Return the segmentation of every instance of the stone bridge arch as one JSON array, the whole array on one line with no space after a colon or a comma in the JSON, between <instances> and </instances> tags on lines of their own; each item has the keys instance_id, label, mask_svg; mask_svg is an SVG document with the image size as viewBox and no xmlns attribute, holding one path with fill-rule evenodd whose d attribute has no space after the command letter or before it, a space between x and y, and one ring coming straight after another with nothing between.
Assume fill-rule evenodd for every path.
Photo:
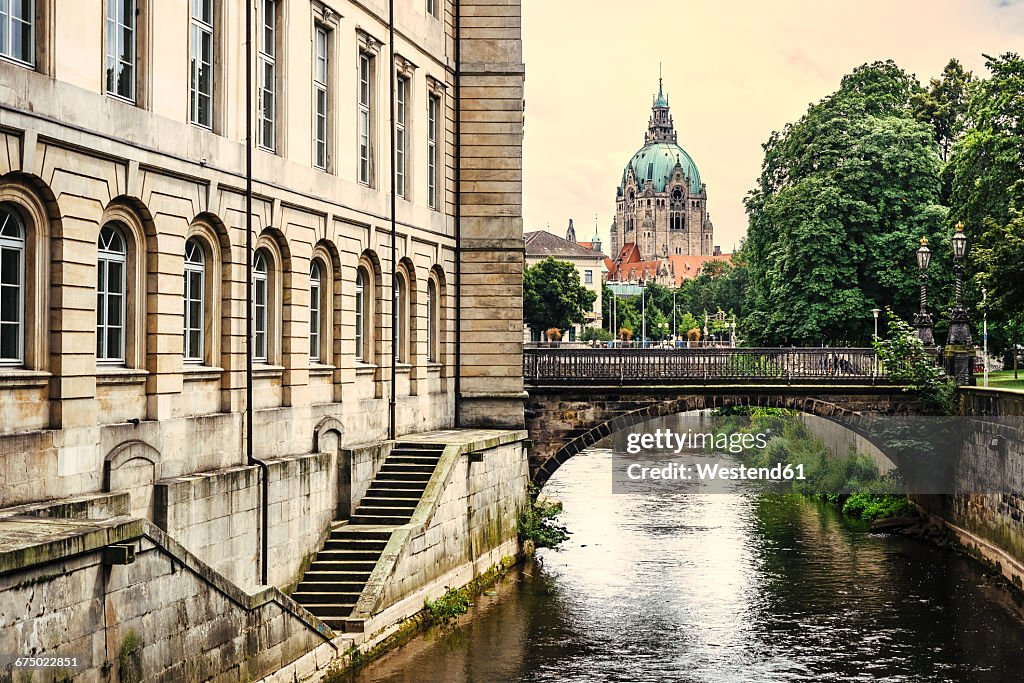
<instances>
[{"instance_id":1,"label":"stone bridge arch","mask_svg":"<svg viewBox=\"0 0 1024 683\"><path fill-rule=\"evenodd\" d=\"M600 388L590 387L536 387L530 389L526 415L526 424L532 444L529 457L531 482L540 487L571 457L614 433L652 419L691 411L732 407L767 407L788 409L826 418L852 418L865 415L906 415L918 413L920 406L916 396L898 387L851 388L844 392L824 392L812 388L774 387L767 390L747 387L687 388L631 387Z\"/></svg>"}]
</instances>

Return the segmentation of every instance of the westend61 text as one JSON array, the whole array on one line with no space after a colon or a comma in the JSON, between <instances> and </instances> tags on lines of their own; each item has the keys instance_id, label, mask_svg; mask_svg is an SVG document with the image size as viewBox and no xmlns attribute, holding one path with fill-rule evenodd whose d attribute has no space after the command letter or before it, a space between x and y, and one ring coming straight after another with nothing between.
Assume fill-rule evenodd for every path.
<instances>
[{"instance_id":1,"label":"westend61 text","mask_svg":"<svg viewBox=\"0 0 1024 683\"><path fill-rule=\"evenodd\" d=\"M672 451L678 455L683 449L702 450L711 450L736 454L752 448L765 449L769 436L763 433L726 433L694 432L690 430L683 432L674 432L670 429L657 429L654 433L630 433L627 437L627 452L634 455L644 450L659 450Z\"/></svg>"},{"instance_id":2,"label":"westend61 text","mask_svg":"<svg viewBox=\"0 0 1024 683\"><path fill-rule=\"evenodd\" d=\"M626 474L632 480L678 480L685 481L698 479L702 481L719 480L750 480L779 482L797 480L805 480L804 465L777 464L772 467L723 466L719 464L703 463L695 463L691 465L672 463L659 467L650 467L632 463L627 467Z\"/></svg>"}]
</instances>

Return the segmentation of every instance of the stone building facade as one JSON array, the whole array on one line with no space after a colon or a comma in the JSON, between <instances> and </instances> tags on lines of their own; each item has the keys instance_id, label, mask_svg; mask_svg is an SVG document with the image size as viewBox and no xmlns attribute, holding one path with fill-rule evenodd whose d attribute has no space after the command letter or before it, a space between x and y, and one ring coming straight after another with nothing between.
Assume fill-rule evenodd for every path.
<instances>
[{"instance_id":1,"label":"stone building facade","mask_svg":"<svg viewBox=\"0 0 1024 683\"><path fill-rule=\"evenodd\" d=\"M343 447L459 424L522 426L521 331L522 220L521 216L522 64L518 2L430 1L397 3L392 47L387 2L259 1L253 17L253 272L246 273L246 151L245 8L244 0L57 2L53 0L12 0L0 62L0 246L3 252L0 375L0 506L134 487L133 512L146 516L153 481L245 463L246 279L254 280L254 455L264 457L311 453L319 426L329 425ZM395 90L395 237L392 241L390 91Z\"/></svg>"},{"instance_id":2,"label":"stone building facade","mask_svg":"<svg viewBox=\"0 0 1024 683\"><path fill-rule=\"evenodd\" d=\"M576 324L569 330L563 330L565 340L576 339L581 335L584 327L601 327L602 307L602 290L605 256L600 250L601 245L599 236L595 233L593 241L581 243L577 241L572 220L570 219L565 239L544 230L528 232L524 233L525 250L525 261L527 266L534 266L549 257L571 264L578 272L581 285L595 294L596 298L590 309L585 312L586 320L584 324ZM544 330L535 330L526 324L524 332L524 338L531 341L540 341Z\"/></svg>"},{"instance_id":3,"label":"stone building facade","mask_svg":"<svg viewBox=\"0 0 1024 683\"><path fill-rule=\"evenodd\" d=\"M714 252L712 223L707 211L707 190L694 161L677 142L677 136L668 101L659 78L659 91L653 103L651 116L643 147L628 161L616 191L616 214L611 230L611 253L614 259L628 244L635 244L645 261L676 255L710 255Z\"/></svg>"}]
</instances>

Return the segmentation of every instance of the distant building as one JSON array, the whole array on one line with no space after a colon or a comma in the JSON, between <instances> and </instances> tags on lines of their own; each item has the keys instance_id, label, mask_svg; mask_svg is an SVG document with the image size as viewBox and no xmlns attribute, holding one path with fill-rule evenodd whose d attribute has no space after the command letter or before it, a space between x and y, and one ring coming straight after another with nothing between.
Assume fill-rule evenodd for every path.
<instances>
[{"instance_id":1,"label":"distant building","mask_svg":"<svg viewBox=\"0 0 1024 683\"><path fill-rule=\"evenodd\" d=\"M607 264L609 281L654 279L661 284L676 286L684 279L697 275L704 261L711 259L729 259L713 243L713 225L707 210L707 189L692 158L677 142L677 135L660 79L659 90L652 107L652 112L643 147L626 164L616 195L616 215L611 230L611 250L613 257Z\"/></svg>"},{"instance_id":2,"label":"distant building","mask_svg":"<svg viewBox=\"0 0 1024 683\"><path fill-rule=\"evenodd\" d=\"M527 266L533 266L550 256L558 260L572 264L580 274L580 280L583 285L596 293L597 297L584 325L576 325L569 333L569 338L575 338L581 333L584 326L601 327L601 294L602 276L607 258L600 250L600 239L595 233L595 239L586 243L576 243L574 225L570 219L565 239L544 230L524 233L525 247L525 262ZM543 330L530 330L527 326L525 334L527 339L539 340ZM588 248L595 243L597 248Z\"/></svg>"}]
</instances>

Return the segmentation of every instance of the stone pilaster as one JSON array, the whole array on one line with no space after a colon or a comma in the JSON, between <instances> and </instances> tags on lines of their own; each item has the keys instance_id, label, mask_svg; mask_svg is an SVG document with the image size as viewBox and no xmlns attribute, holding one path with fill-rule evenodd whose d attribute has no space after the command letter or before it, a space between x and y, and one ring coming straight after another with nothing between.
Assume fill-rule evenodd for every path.
<instances>
[{"instance_id":1,"label":"stone pilaster","mask_svg":"<svg viewBox=\"0 0 1024 683\"><path fill-rule=\"evenodd\" d=\"M522 273L524 261L522 195L523 88L525 73L522 55L520 0L465 0L459 4L460 18L460 144L461 280L459 284L461 325L460 402L458 426L491 426L520 429L524 423L524 393L522 373Z\"/></svg>"}]
</instances>

